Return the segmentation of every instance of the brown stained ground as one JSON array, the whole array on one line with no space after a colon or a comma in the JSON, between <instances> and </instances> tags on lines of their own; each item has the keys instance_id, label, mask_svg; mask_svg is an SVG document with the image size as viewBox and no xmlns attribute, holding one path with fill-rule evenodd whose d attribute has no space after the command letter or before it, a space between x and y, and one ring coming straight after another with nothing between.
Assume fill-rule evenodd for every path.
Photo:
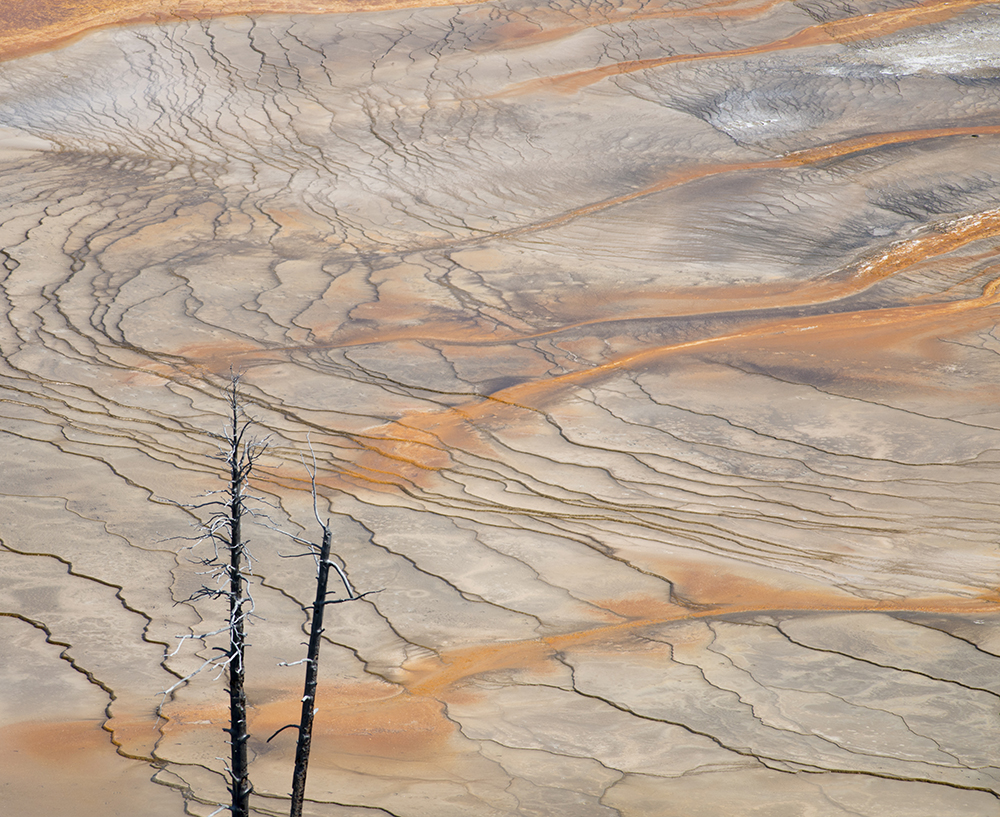
<instances>
[{"instance_id":1,"label":"brown stained ground","mask_svg":"<svg viewBox=\"0 0 1000 817\"><path fill-rule=\"evenodd\" d=\"M706 350L716 354L745 354L751 350L766 349L773 354L822 352L835 348L841 353L833 359L840 363L845 346L863 348L866 355L875 358L925 338L937 338L950 330L960 334L995 324L1000 312L997 308L999 280L988 282L981 295L963 301L830 315L810 316L793 320L767 320L737 331L631 353L581 371L502 390L483 400L453 408L439 414L423 414L403 418L371 437L356 440L365 451L354 474L359 480L382 484L396 482L395 473L403 482L419 484L428 473L454 465L447 451L453 448L472 451L482 447L481 436L476 430L516 423L525 412L539 412L567 391L614 376L621 371L649 367L673 356L696 353ZM887 273L906 264L893 256L884 261ZM954 246L954 240L940 238L920 243ZM913 247L900 248L900 256L914 256ZM859 273L865 275L871 267L864 263ZM987 392L982 399L993 400L996 393Z\"/></svg>"},{"instance_id":2,"label":"brown stained ground","mask_svg":"<svg viewBox=\"0 0 1000 817\"><path fill-rule=\"evenodd\" d=\"M975 1L853 4L742 2L611 4L7 3L0 12L0 180L8 203L0 221L2 284L0 612L13 659L1 667L2 798L22 815L57 812L59 791L76 791L80 814L210 815L225 799L225 700L215 671L168 690L219 647L217 607L184 601L206 580L184 538L204 510L179 506L218 486L219 385L241 370L249 414L272 443L253 487L268 503L269 527L254 528L255 611L248 662L256 808L283 812L293 751L295 719L312 563L276 527L311 539L317 514L332 520L337 557L364 599L329 607L308 809L314 817L564 815L578 817L852 815L994 815L1000 784L995 738L1000 641L995 522L1000 466L1000 179L999 36L995 5ZM314 455L318 496L314 509L308 469Z\"/></svg>"},{"instance_id":3,"label":"brown stained ground","mask_svg":"<svg viewBox=\"0 0 1000 817\"><path fill-rule=\"evenodd\" d=\"M337 339L327 343L255 349L244 341L238 344L190 346L179 350L179 355L214 372L224 371L230 360L278 359L289 352L407 341L493 345L530 341L605 322L686 315L758 311L765 308L818 305L847 298L922 262L931 262L970 243L993 237L1000 229L1000 213L994 209L942 222L915 238L898 241L834 273L797 285L782 283L736 287L701 287L690 289L657 289L633 291L605 290L560 296L559 312L568 316L601 316L567 323L543 332L515 332L484 323L482 333L470 332L467 319L460 324L434 318L435 305L416 303L406 289L354 310L360 324L376 322L380 328L369 330L340 325ZM543 230L676 187L713 176L810 165L887 146L963 137L1000 135L1000 125L875 134L797 151L772 161L696 168L674 175L640 191L575 210L548 221L497 235L503 239ZM388 328L394 324L416 324L407 328ZM922 293L918 298L936 297L930 293ZM982 306L985 302L977 300L969 306ZM994 251L989 249L984 257L993 257Z\"/></svg>"},{"instance_id":4,"label":"brown stained ground","mask_svg":"<svg viewBox=\"0 0 1000 817\"><path fill-rule=\"evenodd\" d=\"M412 670L415 679L407 683L407 689L418 695L447 699L455 686L478 676L502 670L512 670L537 674L562 651L572 648L592 647L614 654L618 640L629 634L669 622L751 613L820 611L913 612L953 614L995 614L1000 612L1000 598L956 600L951 598L908 599L902 602L866 603L856 598L842 597L827 592L785 591L738 576L711 576L695 573L690 587L681 586L680 591L693 590L704 598L711 598L710 610L697 610L697 605L690 602L675 605L672 609L655 599L614 600L610 609L624 608L633 614L627 622L552 637L531 642L481 646L443 654L440 661L428 667L416 665ZM677 564L671 563L671 573L677 573Z\"/></svg>"},{"instance_id":5,"label":"brown stained ground","mask_svg":"<svg viewBox=\"0 0 1000 817\"><path fill-rule=\"evenodd\" d=\"M169 23L190 20L202 20L234 15L347 13L399 8L450 5L450 0L401 0L254 0L83 0L7 0L0 8L0 60L12 59L64 45L95 29L149 23Z\"/></svg>"},{"instance_id":6,"label":"brown stained ground","mask_svg":"<svg viewBox=\"0 0 1000 817\"><path fill-rule=\"evenodd\" d=\"M63 0L8 0L0 10L0 59L11 59L69 43L87 32L102 27L205 19L233 15L346 13L456 4L451 0L267 0L89 0L82 2ZM833 42L845 42L885 35L904 28L940 22L985 0L933 0L911 7L864 14L809 28L790 38L761 46L729 52L730 57ZM515 13L512 20L493 27L490 37L482 39L480 49L527 47L556 40L581 29L579 17L554 8L550 13L553 22L545 21L546 9L540 9L542 21L522 19ZM631 10L601 10L589 26L646 18L707 17L718 19L750 17L772 10L779 1L748 5L737 0L725 0L690 9ZM689 55L660 60L625 63L600 69L591 80L583 80L583 74L549 81L561 88L578 87L578 81L592 81L611 75L682 61L715 57L704 55ZM562 26L556 21L569 17Z\"/></svg>"},{"instance_id":7,"label":"brown stained ground","mask_svg":"<svg viewBox=\"0 0 1000 817\"><path fill-rule=\"evenodd\" d=\"M29 803L30 813L58 813L65 808L67 795L93 813L122 814L142 814L160 817L176 813L175 796L168 789L149 784L149 771L135 763L108 753L107 734L95 722L66 722L58 724L32 722L5 727L0 734L0 757L3 761L4 777L3 797L7 803Z\"/></svg>"},{"instance_id":8,"label":"brown stained ground","mask_svg":"<svg viewBox=\"0 0 1000 817\"><path fill-rule=\"evenodd\" d=\"M516 95L547 89L565 93L574 93L594 83L610 77L675 64L706 60L727 59L774 53L781 51L869 39L873 36L885 36L900 30L944 21L965 10L983 4L989 0L931 0L925 3L903 8L865 14L805 28L791 36L759 45L713 53L681 54L651 59L618 62L598 68L543 79L527 83L504 92L505 95ZM749 14L754 15L768 7L749 8Z\"/></svg>"}]
</instances>

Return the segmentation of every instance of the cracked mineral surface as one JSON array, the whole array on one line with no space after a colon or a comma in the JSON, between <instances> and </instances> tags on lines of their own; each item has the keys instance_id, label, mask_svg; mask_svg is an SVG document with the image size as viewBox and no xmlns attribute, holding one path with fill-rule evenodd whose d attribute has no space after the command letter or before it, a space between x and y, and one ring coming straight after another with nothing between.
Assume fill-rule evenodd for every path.
<instances>
[{"instance_id":1,"label":"cracked mineral surface","mask_svg":"<svg viewBox=\"0 0 1000 817\"><path fill-rule=\"evenodd\" d=\"M340 565L364 599L328 608L306 813L312 817L792 817L986 817L1000 814L1000 606L997 548L1000 436L1000 6L978 0L719 0L434 2L263 0L90 3L9 1L0 12L0 789L5 814L93 816L207 817L226 802L225 682L207 671L168 691L212 655L225 617L221 603L185 601L206 581L192 546L206 495L224 485L216 445L230 370L241 372L247 413L270 444L253 484L268 522L250 527L254 605L248 660L254 810L261 815L286 812L295 732L272 733L297 718L314 564L285 532L318 541L307 467L315 455L319 516L330 519Z\"/></svg>"}]
</instances>

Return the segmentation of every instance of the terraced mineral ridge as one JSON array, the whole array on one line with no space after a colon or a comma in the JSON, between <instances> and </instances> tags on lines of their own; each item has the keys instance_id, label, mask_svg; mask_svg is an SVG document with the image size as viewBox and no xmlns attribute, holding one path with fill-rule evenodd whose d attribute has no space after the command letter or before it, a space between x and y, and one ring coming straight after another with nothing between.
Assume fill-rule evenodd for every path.
<instances>
[{"instance_id":1,"label":"terraced mineral ridge","mask_svg":"<svg viewBox=\"0 0 1000 817\"><path fill-rule=\"evenodd\" d=\"M5 814L41 815L206 817L227 802L225 682L209 670L177 684L217 654L226 613L221 600L188 601L208 579L194 540L226 475L216 456L230 371L241 372L247 415L271 445L258 470L248 673L254 813L286 813L295 730L268 736L297 717L314 565L295 538L319 541L307 467L315 456L318 517L330 520L338 563L363 599L328 607L307 807L310 817L721 817L944 817L1000 814L1000 604L997 555L1000 395L1000 6L978 0L490 2L456 5L220 2L18 3L0 11L0 304L0 796Z\"/></svg>"}]
</instances>

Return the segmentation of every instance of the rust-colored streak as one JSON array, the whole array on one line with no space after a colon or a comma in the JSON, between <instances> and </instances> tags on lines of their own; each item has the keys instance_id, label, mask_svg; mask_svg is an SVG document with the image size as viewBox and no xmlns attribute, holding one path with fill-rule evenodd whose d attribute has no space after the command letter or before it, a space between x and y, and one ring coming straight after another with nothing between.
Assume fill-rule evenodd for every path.
<instances>
[{"instance_id":1,"label":"rust-colored streak","mask_svg":"<svg viewBox=\"0 0 1000 817\"><path fill-rule=\"evenodd\" d=\"M684 290L607 292L578 296L571 293L561 296L561 312L571 319L557 327L537 332L519 332L481 320L471 327L463 314L453 323L426 314L411 300L384 299L372 305L365 317L380 324L377 330L336 329L336 339L321 343L259 347L245 341L190 345L175 353L215 373L225 373L235 360L247 363L285 359L290 352L414 341L471 345L493 345L536 340L570 329L595 326L607 321L751 311L777 307L818 305L856 294L926 258L952 251L968 243L996 234L1000 227L1000 208L955 220L915 238L898 241L871 254L847 270L834 272L805 283L783 283L733 287L702 287ZM672 174L643 189L571 210L548 219L496 234L492 238L510 238L541 231L679 186L721 174L781 169L818 163L881 147L963 136L1000 134L1000 125L888 132L858 137L792 152L776 159L742 163L702 165Z\"/></svg>"},{"instance_id":2,"label":"rust-colored streak","mask_svg":"<svg viewBox=\"0 0 1000 817\"><path fill-rule=\"evenodd\" d=\"M458 0L5 0L0 6L0 60L8 60L66 44L90 31L105 27L147 23L166 23L234 15L282 14L323 14L456 5Z\"/></svg>"},{"instance_id":3,"label":"rust-colored streak","mask_svg":"<svg viewBox=\"0 0 1000 817\"><path fill-rule=\"evenodd\" d=\"M508 20L490 28L488 32L477 40L470 50L480 52L528 47L542 44L568 36L583 30L623 22L634 22L639 20L706 17L715 19L740 17L752 18L782 4L787 0L773 0L751 5L743 5L741 0L721 0L690 8L678 8L667 5L659 8L647 7L642 10L626 7L593 6L573 9L573 14L555 7L537 6L526 12L509 12Z\"/></svg>"},{"instance_id":4,"label":"rust-colored streak","mask_svg":"<svg viewBox=\"0 0 1000 817\"><path fill-rule=\"evenodd\" d=\"M335 767L343 756L429 761L442 758L455 727L445 716L440 703L429 697L415 695L401 687L377 682L366 683L322 684L317 695L318 716L314 726L312 767ZM121 734L162 734L165 742L208 743L215 747L228 720L228 709L220 703L200 706L172 704L167 707L169 720L159 720L150 714L115 719L115 729L96 721L27 722L10 724L0 729L0 745L13 748L5 760L33 779L44 779L39 769L58 769L59 783L78 792L86 791L88 778L105 779L108 753L121 744ZM268 701L250 704L249 721L254 750L294 751L294 732L289 731L269 746L264 741L284 725L298 721L301 690L267 690ZM139 758L153 762L152 752Z\"/></svg>"},{"instance_id":5,"label":"rust-colored streak","mask_svg":"<svg viewBox=\"0 0 1000 817\"><path fill-rule=\"evenodd\" d=\"M354 480L371 485L426 485L433 472L452 466L454 450L490 455L489 445L477 430L496 424L508 425L524 420L524 412L538 412L568 389L586 386L623 371L642 369L671 356L712 351L736 352L762 348L800 351L804 345L864 337L867 344L874 344L881 334L888 343L897 340L901 331L911 340L927 333L949 334L998 320L1000 277L991 278L979 296L962 300L765 321L738 330L643 350L613 359L607 363L543 380L518 385L494 393L489 397L439 412L417 415L389 424L372 438L358 440L366 450L349 473ZM1000 276L1000 266L983 271L985 276ZM1000 227L1000 222L994 213L990 220L994 234ZM963 224L959 233L978 234L970 225ZM950 242L943 236L938 240L947 246Z\"/></svg>"},{"instance_id":6,"label":"rust-colored streak","mask_svg":"<svg viewBox=\"0 0 1000 817\"><path fill-rule=\"evenodd\" d=\"M710 60L739 58L780 51L836 43L846 43L889 34L899 30L943 21L969 8L988 3L990 0L932 0L913 7L889 10L810 26L792 35L758 45L725 51L681 54L638 60L627 60L598 67L550 77L543 77L521 83L495 96L500 97L515 96L545 90L572 93L609 77L675 64Z\"/></svg>"},{"instance_id":7,"label":"rust-colored streak","mask_svg":"<svg viewBox=\"0 0 1000 817\"><path fill-rule=\"evenodd\" d=\"M561 651L584 648L608 648L643 629L685 620L706 620L741 614L789 612L919 612L974 615L1000 612L1000 599L983 597L932 597L884 600L864 599L832 589L792 589L748 578L740 573L721 569L719 564L689 564L680 561L665 568L685 603L672 606L656 599L631 600L637 616L618 623L525 641L479 645L447 652L438 659L420 662L410 667L412 675L406 687L415 695L446 699L461 682L479 675L504 670L542 672L557 668L553 660Z\"/></svg>"},{"instance_id":8,"label":"rust-colored streak","mask_svg":"<svg viewBox=\"0 0 1000 817\"><path fill-rule=\"evenodd\" d=\"M575 304L573 293L561 297L562 310L601 317L573 322L545 332L509 337L510 341L535 339L566 330L616 320L747 311L778 307L817 305L857 294L927 258L945 254L975 241L1000 233L1000 212L999 208L969 215L935 227L922 236L898 241L865 257L846 270L834 272L808 282L768 284L740 287L704 287L680 290L602 293L599 300L587 295L585 303ZM982 128L932 129L876 134L794 152L773 161L704 167L671 177L643 190L585 207L522 231L539 230L681 184L721 173L805 165L880 147L941 138L977 134L1000 134L1000 125ZM447 340L445 335L422 334L417 330L406 330L406 339ZM500 339L495 334L463 338L467 342L496 342ZM380 333L380 338L398 338Z\"/></svg>"},{"instance_id":9,"label":"rust-colored streak","mask_svg":"<svg viewBox=\"0 0 1000 817\"><path fill-rule=\"evenodd\" d=\"M914 239L896 242L886 249L860 263L853 271L851 276L858 286L863 286L870 282L883 280L928 258L946 254L973 242L1000 234L1000 208L957 218L946 230L932 232Z\"/></svg>"},{"instance_id":10,"label":"rust-colored streak","mask_svg":"<svg viewBox=\"0 0 1000 817\"><path fill-rule=\"evenodd\" d=\"M702 165L673 173L642 189L573 209L548 219L493 234L491 238L508 239L553 228L577 218L590 215L693 182L724 174L754 171L776 170L809 165L881 147L950 137L1000 134L1000 126L982 126L916 130L881 133L852 138L830 144L799 150L774 159L749 162Z\"/></svg>"},{"instance_id":11,"label":"rust-colored streak","mask_svg":"<svg viewBox=\"0 0 1000 817\"><path fill-rule=\"evenodd\" d=\"M395 314L398 321L420 325L361 332L341 331L336 341L305 346L274 347L249 353L259 355L277 351L350 347L370 344L408 341L492 345L543 339L567 330L599 325L608 321L753 311L768 308L818 305L855 295L929 257L939 256L1000 232L1000 208L977 213L935 226L916 238L897 241L868 255L844 271L836 271L807 282L660 290L589 292L579 297L572 292L560 296L560 314L582 316L555 328L537 332L518 332L502 327L483 327L481 331L440 321L420 321L421 315L404 311L399 319L397 309L405 310L408 305L392 302L378 318L385 325ZM896 132L869 136L799 151L769 162L704 167L673 176L643 190L575 210L548 221L503 234L508 237L542 229L678 185L720 173L783 167L817 162L883 146L972 134L1000 134L1000 125L981 128L959 128ZM240 354L240 349L227 349L225 355ZM200 357L192 348L192 356Z\"/></svg>"},{"instance_id":12,"label":"rust-colored streak","mask_svg":"<svg viewBox=\"0 0 1000 817\"><path fill-rule=\"evenodd\" d=\"M109 745L109 736L98 721L69 721L47 724L48 728L41 724L13 724L3 727L2 732L9 744L33 759L43 759L62 768L86 773L86 766L94 764L94 758L101 749Z\"/></svg>"},{"instance_id":13,"label":"rust-colored streak","mask_svg":"<svg viewBox=\"0 0 1000 817\"><path fill-rule=\"evenodd\" d=\"M574 93L607 78L675 64L742 57L830 43L834 40L825 33L822 26L813 26L794 35L760 45L727 51L684 54L638 60L629 60L551 77L543 77L523 82L497 94L492 98L504 98L520 96L541 91L553 91L566 94Z\"/></svg>"},{"instance_id":14,"label":"rust-colored streak","mask_svg":"<svg viewBox=\"0 0 1000 817\"><path fill-rule=\"evenodd\" d=\"M869 134L821 146L799 150L787 154L777 161L807 165L872 149L895 145L952 137L979 135L1000 134L1000 126L984 126L980 127L974 126L898 131Z\"/></svg>"},{"instance_id":15,"label":"rust-colored streak","mask_svg":"<svg viewBox=\"0 0 1000 817\"><path fill-rule=\"evenodd\" d=\"M7 0L0 8L0 61L64 45L89 31L110 26L203 19L230 15L342 13L457 5L459 0L82 0ZM762 45L718 53L675 55L656 59L627 61L600 68L532 81L506 93L523 93L540 85L572 92L607 77L674 63L744 56L832 42L845 42L888 34L903 28L938 22L988 0L940 0L906 8L874 13L810 27L797 34ZM530 19L514 20L493 28L473 49L532 46L566 36L584 28L612 24L619 20L684 17L754 17L780 4L784 0L773 0L745 7L736 0L721 0L693 8L613 9L597 11L592 19L581 20L544 7L532 10Z\"/></svg>"},{"instance_id":16,"label":"rust-colored streak","mask_svg":"<svg viewBox=\"0 0 1000 817\"><path fill-rule=\"evenodd\" d=\"M944 21L965 10L980 5L991 4L993 0L930 0L912 7L899 8L826 23L821 26L830 38L841 43L850 42L893 33L900 30Z\"/></svg>"},{"instance_id":17,"label":"rust-colored streak","mask_svg":"<svg viewBox=\"0 0 1000 817\"><path fill-rule=\"evenodd\" d=\"M676 561L668 570L684 603L642 598L608 600L607 609L628 617L611 624L522 641L481 644L446 651L438 659L417 661L408 666L409 679L401 685L372 683L326 684L319 690L313 765L335 768L344 756L431 761L445 757L455 726L445 715L441 703L465 694L463 683L485 674L503 672L557 673L561 665L553 659L566 650L607 650L647 628L689 620L709 620L740 614L806 612L918 612L973 615L1000 613L1000 599L981 597L935 597L883 600L863 599L830 589L788 589L720 569L718 564L698 565ZM5 726L0 735L17 749L19 764L58 766L62 778L82 786L109 749L108 735L96 721L30 722ZM228 714L223 704L203 706L168 706L169 721L159 723L166 741L216 741ZM265 738L296 719L300 705L296 692L269 690L269 701L250 704L250 729L258 750L263 750ZM136 717L119 725L129 732L147 732L158 728L152 717ZM276 738L273 749L282 750L289 739Z\"/></svg>"},{"instance_id":18,"label":"rust-colored streak","mask_svg":"<svg viewBox=\"0 0 1000 817\"><path fill-rule=\"evenodd\" d=\"M0 61L63 45L92 30L105 27L144 23L159 23L237 15L266 14L315 14L361 12L392 9L459 5L458 0L116 0L8 0L0 6ZM586 28L644 19L711 17L715 18L754 17L786 1L773 0L746 6L738 0L720 0L692 8L661 7L638 10L628 7L587 9L588 17L583 18L556 8L536 7L528 13L511 12L509 21L494 26L471 47L476 51L537 45L564 37ZM844 30L866 30L877 25L862 17L843 21Z\"/></svg>"},{"instance_id":19,"label":"rust-colored streak","mask_svg":"<svg viewBox=\"0 0 1000 817\"><path fill-rule=\"evenodd\" d=\"M481 318L471 325L463 312L452 322L440 319L437 306L431 314L404 291L399 298L386 297L353 310L380 327L374 330L335 327L335 338L328 342L262 347L243 340L237 342L188 345L174 354L211 371L224 374L236 360L245 364L284 359L293 352L409 341L493 345L540 339L569 329L598 325L607 321L759 310L762 306L777 307L816 305L855 294L920 260L995 233L1000 220L996 210L973 215L916 239L900 241L871 255L846 271L833 273L805 283L783 283L736 287L702 287L685 290L606 292L579 297L571 292L561 296L560 310L569 320L557 327L536 332L515 330ZM490 235L489 239L511 239L542 231L690 183L725 174L787 169L819 163L889 146L966 136L994 136L1000 134L1000 125L882 132L799 150L771 159L752 162L701 165L674 172L642 189L579 207L540 221ZM169 366L149 368L167 376Z\"/></svg>"},{"instance_id":20,"label":"rust-colored streak","mask_svg":"<svg viewBox=\"0 0 1000 817\"><path fill-rule=\"evenodd\" d=\"M318 716L315 723L314 741L321 749L314 756L321 763L320 756L332 752L389 757L417 757L442 747L453 732L453 726L444 715L440 705L434 701L412 695L402 688L385 684L353 684L322 685L317 696ZM297 720L301 704L296 694L290 690L288 694L275 701L255 706L252 713L251 727L255 735L266 737L286 724Z\"/></svg>"},{"instance_id":21,"label":"rust-colored streak","mask_svg":"<svg viewBox=\"0 0 1000 817\"><path fill-rule=\"evenodd\" d=\"M568 324L580 328L610 320L711 312L704 307L711 296L713 311L728 313L730 325L735 314L746 313L735 328L649 348L631 341L638 348L589 367L516 385L444 410L410 415L365 434L350 434L359 452L337 479L385 490L415 485L429 487L436 473L454 466L456 451L494 457L486 431L493 426L517 427L570 389L589 385L622 372L640 370L677 355L707 353L746 354L763 350L800 352L810 346L824 354L852 343L865 345L868 353L932 335L950 336L997 320L999 267L982 268L966 276L966 287L978 280L982 289L977 297L920 293L913 302L886 308L838 311L784 318L774 308L833 303L943 255L1000 235L1000 207L940 223L915 238L898 241L865 257L848 268L805 283L772 287L732 288L711 293L682 293L660 292L637 299L635 293L624 294L621 303L605 302L606 318ZM459 326L418 327L320 345L328 347L361 343L394 343L405 337L465 345L480 343L502 350L506 344L540 339L559 330L528 334L499 333L468 336L466 323ZM269 349L222 346L185 350L190 357L223 373L237 356L243 362L266 359L316 347L294 346ZM993 248L976 253L977 264L996 255ZM588 304L577 304L572 311L586 311ZM768 309L755 319L753 311Z\"/></svg>"},{"instance_id":22,"label":"rust-colored streak","mask_svg":"<svg viewBox=\"0 0 1000 817\"><path fill-rule=\"evenodd\" d=\"M312 756L322 763L321 757L331 752L352 754L401 757L418 755L442 746L453 732L453 726L444 716L438 703L411 694L402 687L376 681L320 684L317 694L318 716L315 723L313 740L321 749ZM250 690L249 725L254 740L261 743L286 724L297 722L301 708L300 691L290 687L286 689L268 689L264 701L255 701L256 691ZM216 730L228 720L228 709L220 703L201 706L172 704L164 710L168 719L162 726L164 738L169 741ZM149 724L142 719L137 719L133 728ZM284 745L279 739L275 746Z\"/></svg>"},{"instance_id":23,"label":"rust-colored streak","mask_svg":"<svg viewBox=\"0 0 1000 817\"><path fill-rule=\"evenodd\" d=\"M599 213L677 187L721 175L748 172L779 170L814 164L888 146L964 136L1000 135L1000 125L981 125L874 133L795 151L774 158L751 162L717 163L694 166L671 172L644 188L578 207L538 221L491 233L434 245L433 249L459 248L466 245L495 240L508 240L558 227L575 219ZM418 332L410 337L421 337ZM379 330L380 338L385 332Z\"/></svg>"},{"instance_id":24,"label":"rust-colored streak","mask_svg":"<svg viewBox=\"0 0 1000 817\"><path fill-rule=\"evenodd\" d=\"M98 721L31 721L0 726L0 759L3 780L2 799L4 814L64 814L68 812L85 817L110 814L163 815L175 813L174 795L168 790L147 783L150 775L144 767L137 776L135 765L124 758L116 757L107 735ZM141 728L155 731L155 723L146 721ZM27 809L15 808L19 804L31 804Z\"/></svg>"}]
</instances>

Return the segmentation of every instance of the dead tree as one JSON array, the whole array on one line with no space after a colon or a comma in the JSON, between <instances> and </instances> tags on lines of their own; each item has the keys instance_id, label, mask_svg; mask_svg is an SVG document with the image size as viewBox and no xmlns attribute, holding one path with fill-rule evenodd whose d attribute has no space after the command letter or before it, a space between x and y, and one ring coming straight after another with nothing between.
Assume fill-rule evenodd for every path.
<instances>
[{"instance_id":1,"label":"dead tree","mask_svg":"<svg viewBox=\"0 0 1000 817\"><path fill-rule=\"evenodd\" d=\"M290 817L301 817L303 806L308 763L311 749L312 729L316 709L315 702L318 679L319 658L330 560L331 532L328 525L322 525L322 541L319 557L316 598L312 610L312 619L307 653L304 689L296 750L291 799Z\"/></svg>"},{"instance_id":2,"label":"dead tree","mask_svg":"<svg viewBox=\"0 0 1000 817\"><path fill-rule=\"evenodd\" d=\"M220 525L211 527L211 535L222 543L230 559L225 568L228 580L229 625L228 680L230 703L230 743L231 747L230 788L233 817L249 817L249 799L252 788L249 776L247 749L248 734L246 697L244 688L246 643L245 636L246 618L252 608L252 600L246 592L244 569L252 571L251 558L247 552L242 527L248 481L256 460L266 446L244 438L252 421L244 418L238 392L238 377L233 376L228 396L231 419L225 452L230 474L229 486L226 492L228 502L226 511L216 515Z\"/></svg>"},{"instance_id":3,"label":"dead tree","mask_svg":"<svg viewBox=\"0 0 1000 817\"><path fill-rule=\"evenodd\" d=\"M305 555L312 555L316 562L317 571L315 600L311 608L306 608L307 613L311 610L310 631L306 658L302 662L306 667L300 719L299 724L288 724L274 733L268 741L287 728L295 728L298 732L291 798L290 817L302 817L306 781L316 707L320 650L324 628L324 612L327 605L359 600L369 593L356 594L343 568L331 557L332 535L328 521L323 523L317 510L316 468L314 455L311 479L314 516L322 531L322 537L320 546L296 536L290 537L309 548ZM331 568L337 572L346 592L346 598L329 599L328 581Z\"/></svg>"},{"instance_id":4,"label":"dead tree","mask_svg":"<svg viewBox=\"0 0 1000 817\"><path fill-rule=\"evenodd\" d=\"M212 494L213 499L190 507L194 509L211 508L211 515L203 526L199 543L212 546L213 554L197 561L208 568L203 575L214 578L214 586L205 585L189 597L190 603L202 599L225 599L228 607L228 619L225 626L213 632L186 636L181 638L204 640L224 634L228 634L228 646L214 648L223 655L210 657L196 670L176 683L163 694L168 695L206 668L214 668L227 674L230 709L229 727L230 759L228 770L232 817L249 817L249 799L253 789L249 776L247 742L249 738L245 686L246 622L253 610L253 600L249 591L253 560L248 550L243 530L243 519L254 512L247 506L249 481L257 461L267 447L267 442L247 435L252 421L246 418L239 390L239 376L233 375L227 392L228 424L222 435L216 435L220 445L220 457L227 465L227 487Z\"/></svg>"},{"instance_id":5,"label":"dead tree","mask_svg":"<svg viewBox=\"0 0 1000 817\"><path fill-rule=\"evenodd\" d=\"M307 654L303 697L296 749L290 817L301 817L302 813L314 718L321 641L324 629L323 624L325 605L357 600L368 594L356 594L353 589L344 571L331 557L331 543L332 537L328 521L324 525L316 515L322 529L322 540L317 557L317 572L316 593L313 606ZM347 594L346 598L328 599L328 580L331 567L338 573ZM315 476L313 476L313 490L315 499Z\"/></svg>"},{"instance_id":6,"label":"dead tree","mask_svg":"<svg viewBox=\"0 0 1000 817\"><path fill-rule=\"evenodd\" d=\"M267 443L247 435L252 421L246 418L239 389L239 376L233 375L227 394L229 422L225 432L218 437L221 444L220 456L228 467L228 487L214 494L220 498L189 507L213 509L199 540L213 545L214 554L200 561L215 580L215 587L204 586L187 600L223 598L228 602L228 621L225 627L210 633L183 636L182 639L205 639L227 633L230 641L227 648L218 648L224 655L206 659L203 665L165 691L166 696L207 667L215 667L227 673L230 704L230 726L225 730L230 736L231 757L227 770L230 778L231 810L233 817L249 817L249 798L253 790L249 777L247 742L249 738L245 689L246 622L253 609L253 600L249 593L249 581L252 576L252 561L243 532L244 517L255 515L247 503L249 482L256 463L267 447ZM313 727L324 614L326 605L361 599L369 593L356 594L344 570L331 556L332 537L329 522L323 523L317 509L316 466L314 455L311 476L313 512L323 534L320 546L269 524L265 526L307 546L306 552L298 555L314 557L317 566L316 595L312 606L304 609L312 614L306 659L301 661L306 667L300 722L282 727L268 741L287 728L296 728L298 732L291 799L291 817L301 817ZM338 573L347 597L329 599L328 581L331 569Z\"/></svg>"}]
</instances>

